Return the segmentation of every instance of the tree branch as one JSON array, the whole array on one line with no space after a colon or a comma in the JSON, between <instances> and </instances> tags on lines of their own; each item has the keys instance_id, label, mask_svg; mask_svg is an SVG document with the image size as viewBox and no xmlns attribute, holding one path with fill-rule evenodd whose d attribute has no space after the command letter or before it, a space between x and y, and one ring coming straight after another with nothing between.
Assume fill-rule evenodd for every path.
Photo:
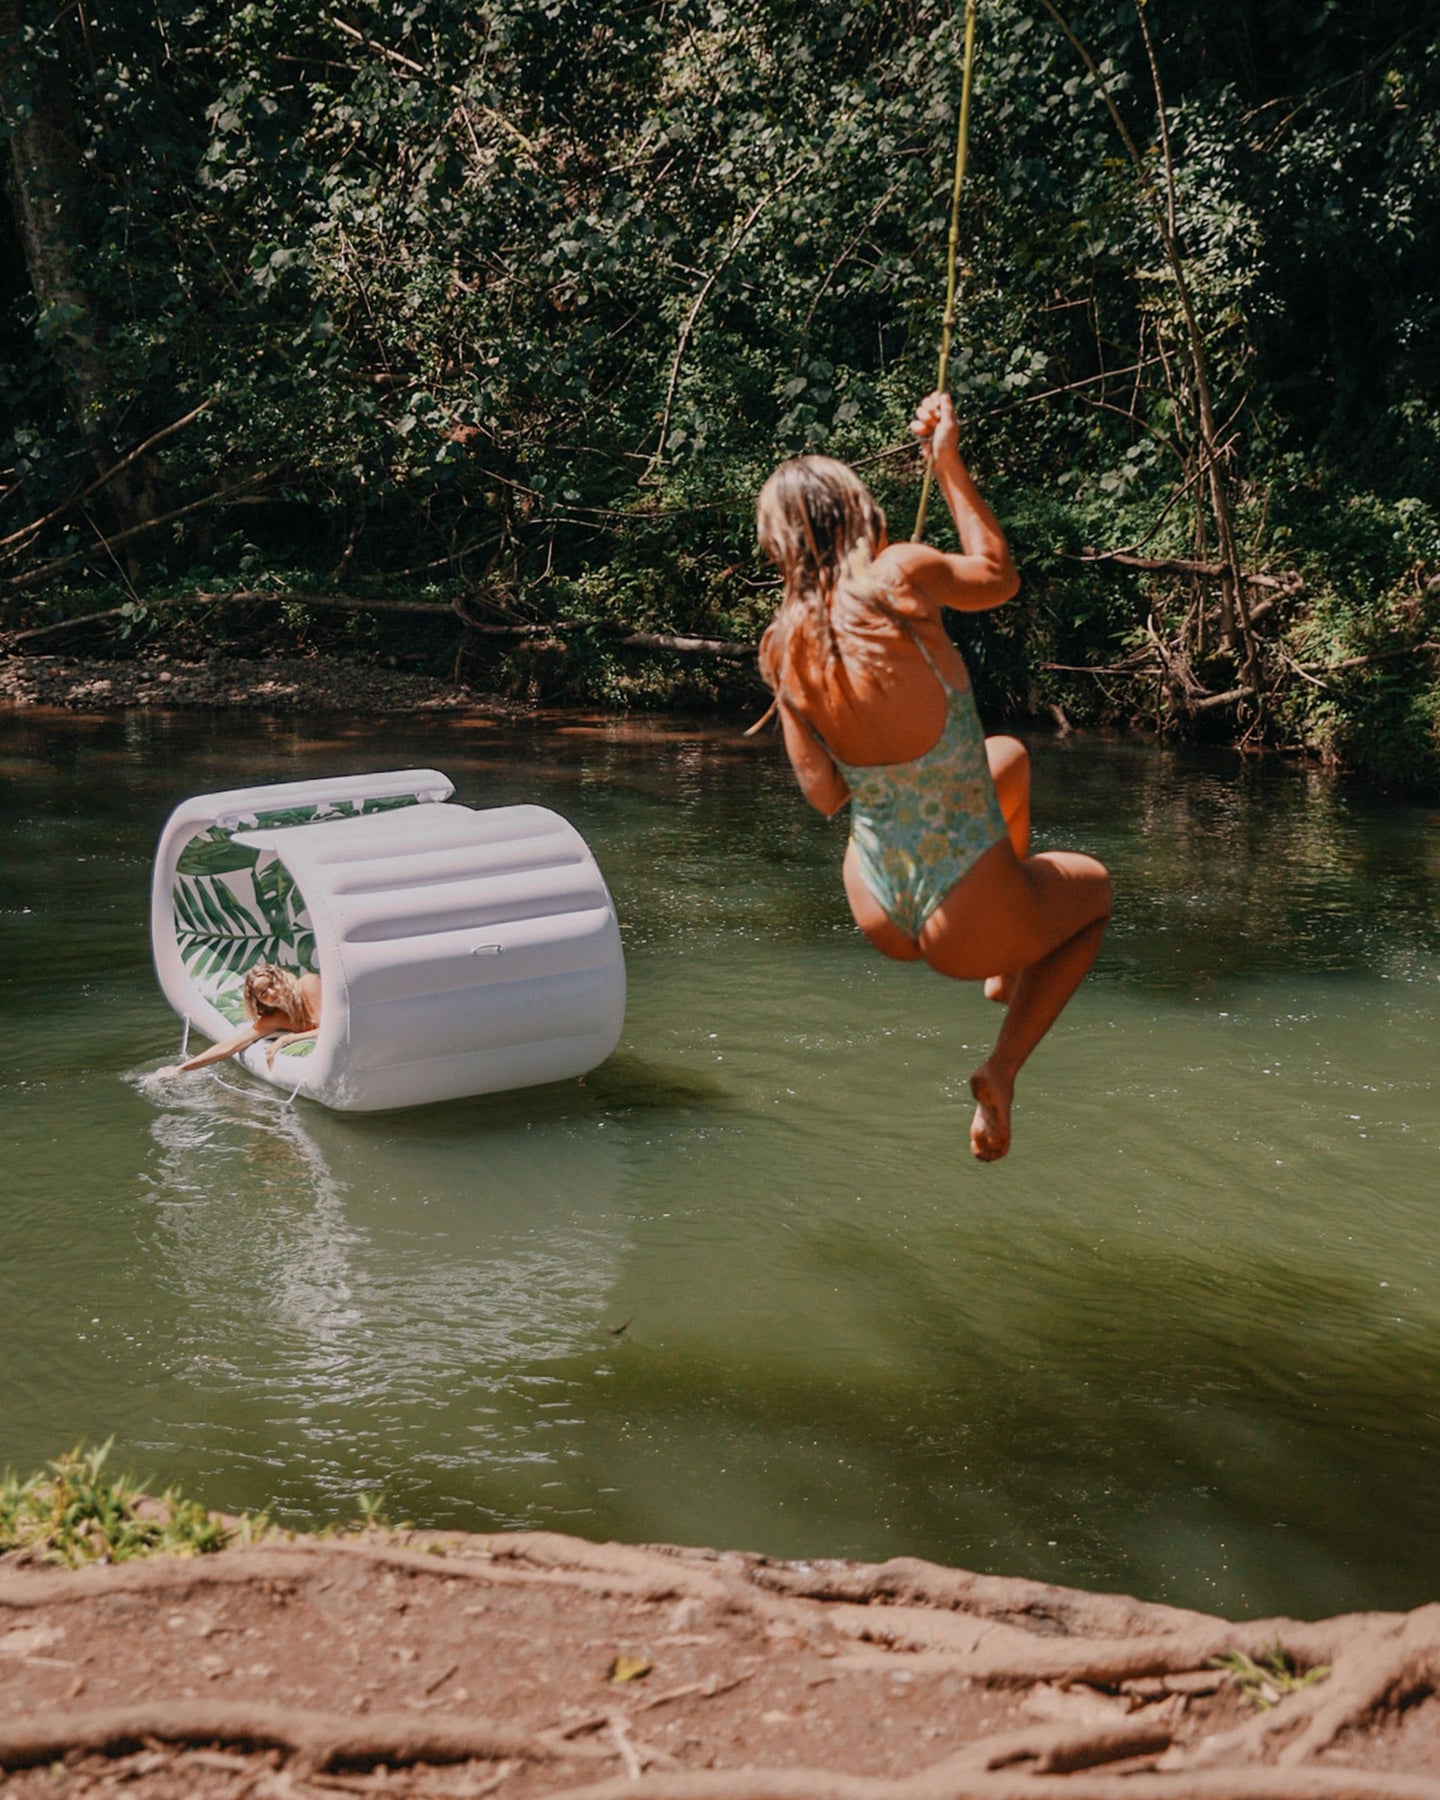
<instances>
[{"instance_id":1,"label":"tree branch","mask_svg":"<svg viewBox=\"0 0 1440 1800\"><path fill-rule=\"evenodd\" d=\"M135 524L107 538L101 537L97 545L107 550L210 506L219 504L269 479L276 471L263 469L226 488L167 513ZM13 593L33 585L90 554L97 546L92 543L0 584L0 593Z\"/></svg>"},{"instance_id":2,"label":"tree branch","mask_svg":"<svg viewBox=\"0 0 1440 1800\"><path fill-rule=\"evenodd\" d=\"M158 444L181 430L213 405L213 395L181 418L155 432L87 486L68 498L52 511L0 540L0 550L6 549L23 539L32 537L105 486Z\"/></svg>"}]
</instances>

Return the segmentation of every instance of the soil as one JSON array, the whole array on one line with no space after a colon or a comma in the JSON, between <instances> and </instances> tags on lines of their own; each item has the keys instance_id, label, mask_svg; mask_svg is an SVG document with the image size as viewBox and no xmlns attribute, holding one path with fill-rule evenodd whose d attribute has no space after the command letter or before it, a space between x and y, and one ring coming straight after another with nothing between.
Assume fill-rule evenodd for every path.
<instances>
[{"instance_id":1,"label":"soil","mask_svg":"<svg viewBox=\"0 0 1440 1800\"><path fill-rule=\"evenodd\" d=\"M778 1562L739 1553L595 1544L548 1534L481 1536L372 1531L343 1539L268 1537L212 1556L168 1557L69 1571L0 1560L0 1786L9 1800L123 1794L138 1800L321 1800L337 1793L512 1800L1153 1800L1440 1800L1440 1604L1405 1613L1236 1623L1178 1609L899 1560L877 1565ZM1261 1660L1281 1645L1294 1671L1329 1670L1301 1687L1275 1681L1258 1701L1212 1659L1240 1652Z\"/></svg>"},{"instance_id":2,"label":"soil","mask_svg":"<svg viewBox=\"0 0 1440 1800\"><path fill-rule=\"evenodd\" d=\"M462 685L412 673L333 658L193 661L161 656L131 660L71 659L46 656L13 656L0 660L0 706L62 708L90 712L142 707L189 708L222 707L281 712L335 710L368 714L446 712L473 710L504 712L518 710L474 693Z\"/></svg>"}]
</instances>

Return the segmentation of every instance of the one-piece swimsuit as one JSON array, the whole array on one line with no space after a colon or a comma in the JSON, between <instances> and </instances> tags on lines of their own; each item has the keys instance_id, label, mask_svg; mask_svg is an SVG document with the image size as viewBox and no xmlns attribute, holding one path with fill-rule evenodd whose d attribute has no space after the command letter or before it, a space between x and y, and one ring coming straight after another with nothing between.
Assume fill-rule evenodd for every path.
<instances>
[{"instance_id":1,"label":"one-piece swimsuit","mask_svg":"<svg viewBox=\"0 0 1440 1800\"><path fill-rule=\"evenodd\" d=\"M919 636L905 627L946 693L946 716L940 736L929 750L908 762L855 766L839 759L786 693L783 697L832 759L851 792L851 835L864 884L893 923L908 937L916 939L930 915L982 855L1007 834L990 772L983 731L971 690L951 686Z\"/></svg>"}]
</instances>

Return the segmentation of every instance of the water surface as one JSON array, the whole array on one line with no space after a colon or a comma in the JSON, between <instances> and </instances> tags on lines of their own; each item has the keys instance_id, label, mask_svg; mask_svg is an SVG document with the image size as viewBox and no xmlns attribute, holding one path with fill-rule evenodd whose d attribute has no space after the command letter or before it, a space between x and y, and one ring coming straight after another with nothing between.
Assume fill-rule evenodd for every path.
<instances>
[{"instance_id":1,"label":"water surface","mask_svg":"<svg viewBox=\"0 0 1440 1800\"><path fill-rule=\"evenodd\" d=\"M459 721L273 721L192 715L73 718L18 714L0 719L0 1058L5 1147L0 1222L0 1461L28 1470L74 1442L116 1436L116 1461L229 1508L270 1505L294 1523L350 1517L359 1491L384 1491L391 1516L480 1530L515 1526L873 1559L901 1553L1242 1613L1417 1604L1440 1588L1440 1282L1435 1233L1440 844L1432 812L1387 802L1313 770L1095 741L1034 744L1039 842L1094 849L1117 875L1118 913L1096 972L1024 1076L1012 1158L984 1169L967 1156L965 1082L999 1017L977 991L874 956L851 929L837 878L843 834L802 806L770 740L746 744L724 726L580 721L542 728ZM154 840L175 801L212 788L414 764L445 769L468 805L537 800L563 811L590 839L615 894L625 934L631 998L622 1050L584 1082L397 1114L335 1116L225 1071L183 1085L149 1080L178 1038L149 966L148 885Z\"/></svg>"}]
</instances>

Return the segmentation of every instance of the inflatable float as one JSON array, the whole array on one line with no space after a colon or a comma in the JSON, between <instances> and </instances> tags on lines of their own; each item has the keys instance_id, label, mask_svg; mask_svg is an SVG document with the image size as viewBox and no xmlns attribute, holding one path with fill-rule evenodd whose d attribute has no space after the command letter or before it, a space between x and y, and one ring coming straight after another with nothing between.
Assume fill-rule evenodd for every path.
<instances>
[{"instance_id":1,"label":"inflatable float","mask_svg":"<svg viewBox=\"0 0 1440 1800\"><path fill-rule=\"evenodd\" d=\"M336 1109L365 1111L408 1106L574 1078L601 1063L619 1043L625 1004L624 961L615 907L594 857L576 829L552 810L529 804L478 810L452 803L453 783L431 769L235 789L188 799L170 815L157 850L152 889L152 942L160 985L178 1015L212 1039L225 1039L246 1023L241 996L245 972L262 961L320 975L322 995L319 1035L285 1047L268 1068L264 1043L237 1058L258 1078Z\"/></svg>"}]
</instances>

